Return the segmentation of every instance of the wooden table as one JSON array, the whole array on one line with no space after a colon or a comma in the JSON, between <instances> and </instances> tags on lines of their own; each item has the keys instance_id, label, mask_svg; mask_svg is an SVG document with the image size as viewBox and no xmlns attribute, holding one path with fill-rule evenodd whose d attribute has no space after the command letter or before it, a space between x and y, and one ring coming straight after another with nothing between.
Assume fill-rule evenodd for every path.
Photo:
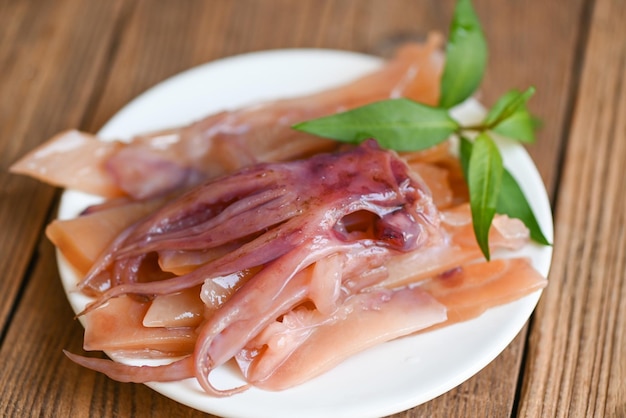
<instances>
[{"instance_id":1,"label":"wooden table","mask_svg":"<svg viewBox=\"0 0 626 418\"><path fill-rule=\"evenodd\" d=\"M54 216L59 190L6 172L13 161L57 132L71 127L94 132L130 99L161 80L193 66L230 55L259 50L292 47L318 47L344 49L386 56L402 41L422 38L431 30L446 30L454 2L415 0L183 0L39 1L33 0L1 0L0 5L0 381L0 414L4 416L60 416L187 417L203 415L136 384L120 384L68 362L61 350L81 352L82 332L61 289L52 246L43 235L44 227ZM526 1L476 0L476 7L486 29L491 55L481 98L488 104L509 88L538 87L530 108L544 121L537 144L529 147L548 189L554 211L556 235L550 282L532 319L511 345L488 367L450 393L394 417L513 416L591 416L626 417L626 123L626 1L616 0Z\"/></svg>"}]
</instances>

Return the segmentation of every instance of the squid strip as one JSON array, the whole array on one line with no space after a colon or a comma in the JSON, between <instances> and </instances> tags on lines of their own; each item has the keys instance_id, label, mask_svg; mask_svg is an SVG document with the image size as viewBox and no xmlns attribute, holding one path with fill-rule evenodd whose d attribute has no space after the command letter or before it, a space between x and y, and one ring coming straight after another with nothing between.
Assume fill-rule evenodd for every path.
<instances>
[{"instance_id":1,"label":"squid strip","mask_svg":"<svg viewBox=\"0 0 626 418\"><path fill-rule=\"evenodd\" d=\"M194 376L194 367L193 358L189 356L169 364L158 366L132 366L114 362L109 360L90 357L80 356L64 350L64 354L72 361L84 367L100 372L117 381L126 382L144 383L157 381L162 382L179 381Z\"/></svg>"},{"instance_id":2,"label":"squid strip","mask_svg":"<svg viewBox=\"0 0 626 418\"><path fill-rule=\"evenodd\" d=\"M86 327L84 348L129 357L182 358L161 366L134 366L64 352L72 361L123 382L175 381L194 377L211 396L229 396L254 386L279 391L310 379L355 353L385 341L476 317L490 307L508 302L541 288L547 283L526 259L485 261L474 237L466 187L458 158L451 155L448 142L421 152L400 154L380 149L374 138L355 146L344 146L290 129L293 124L388 98L405 97L427 104L437 104L442 63L441 39L434 36L424 45L407 45L381 69L345 85L305 97L286 99L216 113L185 127L136 136L128 142L102 142L92 135L76 131L62 132L14 164L10 169L56 185L100 195L110 200L86 209L77 220L52 222L46 233L82 276L76 288L94 299L83 311ZM519 220L497 215L488 236L493 254L521 248L529 242L529 232ZM235 358L246 382L241 386L220 389L210 380L214 370Z\"/></svg>"},{"instance_id":3,"label":"squid strip","mask_svg":"<svg viewBox=\"0 0 626 418\"><path fill-rule=\"evenodd\" d=\"M439 95L438 82L444 59L440 51L442 38L435 34L424 44L408 44L401 48L395 57L380 69L347 84L312 95L270 102L218 113L185 127L136 136L129 143L100 141L93 135L73 130L61 133L17 161L10 169L14 172L32 176L50 184L109 197L130 196L136 199L142 199L197 185L209 179L261 162L276 162L308 157L317 153L335 150L336 143L290 129L293 124L389 98L405 97L428 104L436 104Z\"/></svg>"},{"instance_id":4,"label":"squid strip","mask_svg":"<svg viewBox=\"0 0 626 418\"><path fill-rule=\"evenodd\" d=\"M258 226L271 218L282 223L227 254L202 266L188 274L157 282L140 283L132 277L120 284L118 280L112 280L110 288L87 309L92 309L113 297L128 293L148 295L170 293L200 284L206 279L260 266L280 257L314 237L319 242L333 242L339 239L347 240L350 236L335 228L346 215L361 211L368 211L376 215L377 219L373 238L378 244L406 251L421 245L428 239L436 239L436 229L433 224L436 211L429 196L423 192L425 185L409 175L407 166L391 152L381 150L373 140L353 149L340 153L324 154L301 161L275 164L265 170L282 175L277 188L288 190L286 202L277 208L270 202L257 208L251 213L240 213L241 225L231 230L223 230L215 225L204 234L199 235L198 248L214 240L216 233L221 244L258 232ZM213 190L214 182L210 182L163 207L156 214L124 231L81 284L83 288L111 266L133 273L139 270L139 264L145 256L124 256L124 248L137 242L149 241L157 237L165 241L172 230L178 235L182 229L197 228L193 221L206 224L206 216L217 216L218 211L210 204L221 205ZM372 172L372 177L364 177L356 175L361 168ZM178 228L161 227L173 219ZM229 199L240 194L236 190L227 192ZM290 220L284 220L284 213L295 214ZM204 199L203 193L206 189L212 199ZM198 208L203 208L205 213L197 218ZM189 241L194 243L195 237L190 236Z\"/></svg>"}]
</instances>

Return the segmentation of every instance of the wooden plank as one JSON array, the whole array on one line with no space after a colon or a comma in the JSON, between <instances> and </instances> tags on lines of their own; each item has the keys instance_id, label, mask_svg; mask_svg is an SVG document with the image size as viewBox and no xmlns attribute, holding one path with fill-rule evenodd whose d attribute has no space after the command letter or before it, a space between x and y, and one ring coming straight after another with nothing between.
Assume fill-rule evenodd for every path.
<instances>
[{"instance_id":1,"label":"wooden plank","mask_svg":"<svg viewBox=\"0 0 626 418\"><path fill-rule=\"evenodd\" d=\"M236 53L283 47L320 47L346 49L387 55L401 40L423 38L428 31L447 27L453 3L402 0L340 1L233 1L226 0L171 2L139 1L135 13L123 15L128 19L120 34L108 78L95 86L101 98L96 106L87 109L81 127L95 131L122 106L140 92L169 76L197 64ZM2 367L6 368L7 377L0 382L2 399L12 399L18 393L28 393L27 398L2 405L10 413L26 412L45 415L45 406L50 403L74 416L148 416L160 414L171 416L200 416L196 412L158 395L141 385L120 384L67 362L59 352L62 347L78 352L82 342L80 327L74 322L68 330L72 314L58 305L66 303L60 290L50 249L44 244L35 270L2 348ZM582 1L572 2L567 9L553 7L547 2L519 5L486 0L475 2L486 25L492 51L490 74L484 85L484 97L491 100L511 86L522 87L535 83L545 97L534 105L540 116L550 123L542 134L538 159L544 178L554 185L557 152L567 110L567 98L573 66L577 24ZM505 416L511 413L524 341L524 333L498 359L478 375L455 390L421 407L394 416L399 417L435 416ZM549 31L556 41L548 48L541 33L526 30L537 23L552 22ZM99 12L94 1L83 5L88 20L95 20ZM547 62L540 72L528 67L517 69L516 62ZM32 306L38 306L41 314L28 313ZM39 362L47 357L51 365ZM51 342L54 332L61 335Z\"/></svg>"},{"instance_id":2,"label":"wooden plank","mask_svg":"<svg viewBox=\"0 0 626 418\"><path fill-rule=\"evenodd\" d=\"M521 2L481 1L477 0L476 4L484 26L491 54L484 83L484 104L491 105L502 94L512 88L523 90L533 85L538 90L529 103L530 110L541 120L537 143L526 147L537 165L550 196L554 196L559 167L559 159L574 93L578 66L577 48L585 32L581 29L588 18L586 9L588 1L580 0L568 2L567 8L558 2L545 1Z\"/></svg>"},{"instance_id":3,"label":"wooden plank","mask_svg":"<svg viewBox=\"0 0 626 418\"><path fill-rule=\"evenodd\" d=\"M6 2L0 6L0 68L2 74L0 84L0 169L0 253L11 256L0 257L0 269L7 280L0 280L0 329L3 329L19 289L52 201L54 189L31 180L7 173L10 163L61 129L79 126L106 57L123 1L89 5L79 1L66 0L61 2Z\"/></svg>"},{"instance_id":4,"label":"wooden plank","mask_svg":"<svg viewBox=\"0 0 626 418\"><path fill-rule=\"evenodd\" d=\"M143 91L166 78L190 67L224 57L254 51L281 48L325 48L344 49L362 52L390 54L400 41L411 39L425 39L427 32L447 26L450 9L431 8L425 1L419 2L402 0L382 1L362 1L304 0L296 2L289 0L274 0L261 2L252 0L231 1L227 0L172 2L159 2L157 8L154 2L147 0L141 2L129 25L132 29L125 36L106 85L105 92L89 127L94 132L127 102Z\"/></svg>"},{"instance_id":5,"label":"wooden plank","mask_svg":"<svg viewBox=\"0 0 626 418\"><path fill-rule=\"evenodd\" d=\"M589 41L586 45L582 76L565 162L564 174L558 197L555 252L550 284L537 312L535 326L531 334L527 367L520 406L520 416L533 417L592 416L622 417L626 415L626 258L626 188L624 172L626 156L626 29L623 24L626 17L626 3L607 0L597 0L594 5Z\"/></svg>"}]
</instances>

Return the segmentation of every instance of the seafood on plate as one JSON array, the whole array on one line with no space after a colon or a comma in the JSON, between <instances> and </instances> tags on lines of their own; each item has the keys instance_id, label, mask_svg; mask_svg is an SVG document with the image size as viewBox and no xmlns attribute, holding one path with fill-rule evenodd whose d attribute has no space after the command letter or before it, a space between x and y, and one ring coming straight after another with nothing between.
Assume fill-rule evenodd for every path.
<instances>
[{"instance_id":1,"label":"seafood on plate","mask_svg":"<svg viewBox=\"0 0 626 418\"><path fill-rule=\"evenodd\" d=\"M438 97L437 79L442 69L441 37L434 35L425 44L408 44L399 50L395 58L382 68L351 83L308 96L280 100L217 113L188 126L136 136L128 143L117 141L105 142L90 134L73 130L62 132L28 154L13 165L12 171L31 176L61 187L108 197L130 196L134 198L147 198L180 188L197 184L209 178L229 172L257 162L274 162L309 156L316 153L334 149L337 143L291 129L296 123L360 106L388 98L405 97L429 104L435 104Z\"/></svg>"},{"instance_id":2,"label":"seafood on plate","mask_svg":"<svg viewBox=\"0 0 626 418\"><path fill-rule=\"evenodd\" d=\"M409 45L378 71L346 85L306 97L283 100L213 115L186 127L137 137L129 142L100 142L90 135L74 131L62 133L15 164L13 170L55 184L103 196L107 200L89 208L76 218L52 221L46 233L81 279L75 288L92 299L79 315L85 320L85 350L102 350L118 358L168 358L168 363L153 366L137 366L67 353L70 360L124 382L174 381L194 377L210 396L229 396L253 386L269 390L283 390L305 382L364 349L397 338L473 319L487 310L542 289L547 283L527 259L505 257L486 262L475 239L462 170L448 142L424 151L400 154L380 148L374 137L357 145L342 145L289 129L294 123L390 97L405 97L436 104L442 59L436 38L423 45ZM497 214L489 233L492 252L504 255L529 243L529 232L521 221ZM239 367L244 384L233 387L219 387L211 379L212 371L229 362Z\"/></svg>"}]
</instances>

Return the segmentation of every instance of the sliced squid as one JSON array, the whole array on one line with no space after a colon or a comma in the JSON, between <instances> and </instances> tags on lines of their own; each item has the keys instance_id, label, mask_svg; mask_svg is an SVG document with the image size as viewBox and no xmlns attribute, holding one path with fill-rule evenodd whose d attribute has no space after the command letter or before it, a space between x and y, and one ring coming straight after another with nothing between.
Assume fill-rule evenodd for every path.
<instances>
[{"instance_id":1,"label":"sliced squid","mask_svg":"<svg viewBox=\"0 0 626 418\"><path fill-rule=\"evenodd\" d=\"M103 314L118 301L142 301L143 320L132 322L139 335L150 335L158 329L175 340L182 324L193 328L194 346L180 346L186 356L168 366L155 366L153 376L145 366L133 373L134 366L107 365L103 360L72 357L75 361L111 376L138 382L159 380L169 366L176 374L193 364L193 375L207 393L216 396L231 396L253 385L277 391L305 381L356 353L373 345L422 330L473 318L488 308L520 297L544 286L546 281L525 261L480 262L483 256L474 238L469 207L466 203L439 211L427 184L401 157L369 140L356 147L290 162L257 164L208 182L178 196L127 227L102 251L79 286L96 299L83 313L87 318ZM520 221L497 215L489 236L493 251L517 250L529 241L528 231ZM218 388L211 382L211 372L236 357L247 383L239 387ZM179 314L167 304L191 297L196 314L190 322L177 322ZM173 268L163 271L163 265L175 266L174 258L188 266L175 275ZM143 344L153 350L161 349L162 337ZM327 343L346 336L329 351ZM88 335L99 332L88 324ZM197 307L200 301L204 304L202 315ZM153 271L170 274L159 278ZM96 348L91 342L85 348Z\"/></svg>"},{"instance_id":2,"label":"sliced squid","mask_svg":"<svg viewBox=\"0 0 626 418\"><path fill-rule=\"evenodd\" d=\"M60 133L13 164L11 171L31 176L50 184L103 196L107 198L126 195L135 198L146 198L200 183L208 179L260 162L276 162L305 157L336 148L336 143L290 129L293 124L389 98L405 97L428 104L436 104L439 92L438 82L443 62L440 37L432 36L426 44L409 44L400 49L395 57L380 69L351 83L316 94L298 98L280 100L216 114L188 126L134 137L130 143L99 141L96 136L74 130Z\"/></svg>"},{"instance_id":3,"label":"sliced squid","mask_svg":"<svg viewBox=\"0 0 626 418\"><path fill-rule=\"evenodd\" d=\"M76 131L62 132L14 164L10 170L56 185L102 196L108 200L87 209L76 219L53 222L45 232L81 276L76 289L94 300L79 315L85 316L85 350L102 350L124 359L160 358L170 363L153 366L138 366L66 353L72 361L123 382L175 381L192 377L211 396L230 396L254 386L270 390L282 390L304 382L333 367L351 355L385 341L471 319L490 309L545 287L547 281L523 258L485 261L475 239L463 173L447 142L420 152L399 154L381 149L373 138L357 146L341 145L290 129L293 124L388 98L405 97L428 104L437 104L442 63L439 40L436 36L423 45L407 45L381 69L347 85L305 97L281 100L214 114L188 126L137 136L128 142L104 142L89 134ZM529 241L529 232L520 221L497 214L488 236L493 255L523 248ZM213 371L235 358L245 383L239 387L219 388L210 380Z\"/></svg>"}]
</instances>

